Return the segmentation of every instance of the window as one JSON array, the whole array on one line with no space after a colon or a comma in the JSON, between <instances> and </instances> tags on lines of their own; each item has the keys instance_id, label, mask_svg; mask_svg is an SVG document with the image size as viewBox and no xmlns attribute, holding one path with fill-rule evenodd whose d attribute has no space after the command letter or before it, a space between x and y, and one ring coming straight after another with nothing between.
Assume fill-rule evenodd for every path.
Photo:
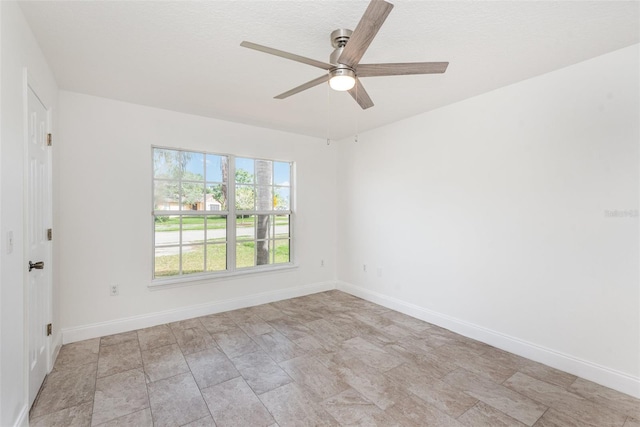
<instances>
[{"instance_id":1,"label":"window","mask_svg":"<svg viewBox=\"0 0 640 427\"><path fill-rule=\"evenodd\" d=\"M164 279L193 277L272 268L278 264L291 264L292 235L291 231L292 163L279 161L153 147L153 190L154 256L153 279Z\"/></svg>"}]
</instances>

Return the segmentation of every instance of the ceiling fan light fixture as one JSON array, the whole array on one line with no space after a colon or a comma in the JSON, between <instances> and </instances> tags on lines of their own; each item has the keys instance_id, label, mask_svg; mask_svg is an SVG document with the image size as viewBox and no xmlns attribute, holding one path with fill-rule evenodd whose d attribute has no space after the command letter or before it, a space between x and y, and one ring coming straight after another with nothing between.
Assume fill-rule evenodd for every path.
<instances>
[{"instance_id":1,"label":"ceiling fan light fixture","mask_svg":"<svg viewBox=\"0 0 640 427\"><path fill-rule=\"evenodd\" d=\"M356 78L355 72L351 69L344 67L346 68L338 68L330 72L330 76L329 84L332 89L338 91L347 91L351 89L355 86Z\"/></svg>"}]
</instances>

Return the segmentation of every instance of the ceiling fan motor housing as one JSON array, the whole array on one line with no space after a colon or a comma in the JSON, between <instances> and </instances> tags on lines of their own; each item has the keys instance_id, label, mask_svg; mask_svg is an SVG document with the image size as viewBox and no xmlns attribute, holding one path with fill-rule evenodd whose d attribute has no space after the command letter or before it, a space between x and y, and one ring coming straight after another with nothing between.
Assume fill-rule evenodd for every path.
<instances>
[{"instance_id":1,"label":"ceiling fan motor housing","mask_svg":"<svg viewBox=\"0 0 640 427\"><path fill-rule=\"evenodd\" d=\"M352 33L352 31L348 29L337 29L331 33L330 37L331 43L335 50L331 53L329 62L332 64L338 64L337 61L345 47Z\"/></svg>"},{"instance_id":2,"label":"ceiling fan motor housing","mask_svg":"<svg viewBox=\"0 0 640 427\"><path fill-rule=\"evenodd\" d=\"M353 69L345 65L339 64L338 64L336 68L331 70L330 72L330 76L332 77L343 76L348 76L354 78L355 78L355 73Z\"/></svg>"}]
</instances>

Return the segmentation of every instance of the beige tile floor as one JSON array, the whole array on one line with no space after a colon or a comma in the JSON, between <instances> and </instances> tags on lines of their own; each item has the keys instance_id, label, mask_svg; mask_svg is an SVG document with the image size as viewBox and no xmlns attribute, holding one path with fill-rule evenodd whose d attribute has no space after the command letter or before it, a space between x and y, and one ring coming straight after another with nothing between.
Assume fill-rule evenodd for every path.
<instances>
[{"instance_id":1,"label":"beige tile floor","mask_svg":"<svg viewBox=\"0 0 640 427\"><path fill-rule=\"evenodd\" d=\"M338 291L332 291L65 345L30 412L31 426L320 426L598 426L640 427L640 401L585 380L514 355Z\"/></svg>"}]
</instances>

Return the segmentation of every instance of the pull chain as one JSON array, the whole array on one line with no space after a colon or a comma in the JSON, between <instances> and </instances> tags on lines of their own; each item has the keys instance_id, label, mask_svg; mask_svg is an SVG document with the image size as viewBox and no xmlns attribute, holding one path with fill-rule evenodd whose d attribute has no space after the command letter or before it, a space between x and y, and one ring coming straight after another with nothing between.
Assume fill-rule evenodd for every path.
<instances>
[{"instance_id":1,"label":"pull chain","mask_svg":"<svg viewBox=\"0 0 640 427\"><path fill-rule=\"evenodd\" d=\"M327 146L329 146L331 142L331 140L329 136L330 118L330 88L328 84L326 85L327 101L327 106L326 127L326 140Z\"/></svg>"},{"instance_id":2,"label":"pull chain","mask_svg":"<svg viewBox=\"0 0 640 427\"><path fill-rule=\"evenodd\" d=\"M358 143L359 133L359 117L360 111L356 111L356 125L354 141L356 143ZM356 101L359 101L358 94L358 82L356 79L356 85L355 89L356 97Z\"/></svg>"}]
</instances>

